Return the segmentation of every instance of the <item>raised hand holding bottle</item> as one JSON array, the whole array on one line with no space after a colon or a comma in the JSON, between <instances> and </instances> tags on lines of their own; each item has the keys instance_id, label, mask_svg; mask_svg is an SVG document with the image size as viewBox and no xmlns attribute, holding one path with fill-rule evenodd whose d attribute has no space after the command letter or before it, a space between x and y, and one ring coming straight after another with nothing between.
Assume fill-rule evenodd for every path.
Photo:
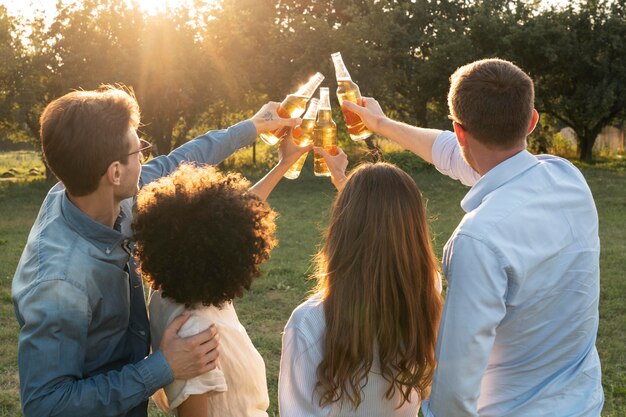
<instances>
[{"instance_id":1,"label":"raised hand holding bottle","mask_svg":"<svg viewBox=\"0 0 626 417\"><path fill-rule=\"evenodd\" d=\"M341 106L345 99L356 104L361 95L358 85L353 82L341 56L341 52L336 52L331 55L335 69L338 86L337 91L337 96ZM348 131L352 140L357 141L364 140L373 134L364 124L360 117L354 112L344 109L342 105L342 110Z\"/></svg>"},{"instance_id":2,"label":"raised hand holding bottle","mask_svg":"<svg viewBox=\"0 0 626 417\"><path fill-rule=\"evenodd\" d=\"M311 98L318 87L324 79L324 76L319 72L315 74L293 94L289 94L281 103L277 111L279 117L286 118L294 118L302 116L306 108L307 103ZM283 127L273 131L261 133L260 138L269 145L274 145L284 136L288 133L289 127Z\"/></svg>"}]
</instances>

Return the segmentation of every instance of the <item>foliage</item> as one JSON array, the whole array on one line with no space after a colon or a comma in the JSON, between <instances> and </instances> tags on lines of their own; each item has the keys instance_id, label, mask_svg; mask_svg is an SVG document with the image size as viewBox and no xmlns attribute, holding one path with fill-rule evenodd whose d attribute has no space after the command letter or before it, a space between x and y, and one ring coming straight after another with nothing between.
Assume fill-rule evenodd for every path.
<instances>
[{"instance_id":1,"label":"foliage","mask_svg":"<svg viewBox=\"0 0 626 417\"><path fill-rule=\"evenodd\" d=\"M592 150L597 136L606 125L620 122L626 114L626 54L623 47L623 40L626 36L626 9L623 2L584 0L570 3L566 9L547 11L533 18L516 36L520 44L537 45L537 48L517 49L521 65L529 71L535 80L539 110L548 113L566 125L572 127L578 136L578 150L579 160L592 161Z\"/></svg>"},{"instance_id":2,"label":"foliage","mask_svg":"<svg viewBox=\"0 0 626 417\"><path fill-rule=\"evenodd\" d=\"M51 24L38 14L29 20L9 15L0 5L0 134L37 138L39 113L49 101L73 89L93 89L104 83L132 86L143 110L143 133L164 153L187 140L203 126L224 127L236 115L250 115L268 100L279 101L316 70L324 73L329 86L335 82L329 53L341 51L350 73L364 95L375 96L390 116L412 124L446 127L448 76L460 65L476 59L498 56L516 62L536 79L537 109L570 126L578 133L580 157L589 161L596 134L603 126L623 120L626 95L626 52L621 44L626 35L625 3L617 0L577 0L562 8L542 6L538 0L453 0L439 3L431 0L396 1L392 0L224 0L209 3L198 0L153 14L142 13L135 3L125 0L59 1ZM340 132L344 130L342 117L336 117Z\"/></svg>"}]
</instances>

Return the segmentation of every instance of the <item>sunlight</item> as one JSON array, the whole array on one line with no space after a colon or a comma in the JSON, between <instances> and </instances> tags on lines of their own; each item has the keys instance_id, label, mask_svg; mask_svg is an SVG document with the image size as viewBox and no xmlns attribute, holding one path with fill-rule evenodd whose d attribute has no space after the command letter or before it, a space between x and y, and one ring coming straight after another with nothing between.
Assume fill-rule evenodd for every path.
<instances>
[{"instance_id":1,"label":"sunlight","mask_svg":"<svg viewBox=\"0 0 626 417\"><path fill-rule=\"evenodd\" d=\"M140 9L146 13L153 15L164 11L169 8L175 8L183 5L193 8L193 0L128 0L128 4L135 5ZM204 0L202 3L205 5L213 5L217 4L221 0Z\"/></svg>"},{"instance_id":2,"label":"sunlight","mask_svg":"<svg viewBox=\"0 0 626 417\"><path fill-rule=\"evenodd\" d=\"M5 6L10 14L22 16L28 19L32 19L36 12L40 12L46 17L46 21L51 21L56 14L56 8L57 0L0 0L0 6ZM175 8L179 6L186 6L192 10L194 7L194 0L124 0L126 4L137 8L150 15L155 15L168 9ZM214 7L220 4L222 0L204 0L200 3L204 6ZM80 3L82 0L62 0L66 4Z\"/></svg>"}]
</instances>

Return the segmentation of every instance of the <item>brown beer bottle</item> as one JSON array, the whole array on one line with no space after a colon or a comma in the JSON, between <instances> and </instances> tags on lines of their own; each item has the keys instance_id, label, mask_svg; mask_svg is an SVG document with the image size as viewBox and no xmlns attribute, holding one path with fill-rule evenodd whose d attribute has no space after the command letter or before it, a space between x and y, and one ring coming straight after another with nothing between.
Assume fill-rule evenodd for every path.
<instances>
[{"instance_id":1,"label":"brown beer bottle","mask_svg":"<svg viewBox=\"0 0 626 417\"><path fill-rule=\"evenodd\" d=\"M278 109L278 115L282 118L294 118L302 116L306 108L307 103L311 98L318 87L324 79L324 76L319 72L315 74L293 94L289 94L281 103ZM274 145L284 136L288 133L289 127L283 127L273 131L261 133L260 138L269 145Z\"/></svg>"},{"instance_id":2,"label":"brown beer bottle","mask_svg":"<svg viewBox=\"0 0 626 417\"><path fill-rule=\"evenodd\" d=\"M320 96L316 124L313 133L314 146L322 147L331 155L338 155L336 131L337 133L336 125L332 118L332 114L330 104L329 89L323 86L320 90ZM331 174L325 161L322 155L314 152L314 172L316 176L330 176Z\"/></svg>"},{"instance_id":3,"label":"brown beer bottle","mask_svg":"<svg viewBox=\"0 0 626 417\"><path fill-rule=\"evenodd\" d=\"M357 99L361 97L359 87L352 81L350 76L344 63L340 52L336 52L331 55L335 69L337 82L338 82L337 95L340 106L345 99L357 104ZM355 113L342 108L345 122L352 140L357 141L363 140L372 135L371 130L367 129L360 117Z\"/></svg>"},{"instance_id":4,"label":"brown beer bottle","mask_svg":"<svg viewBox=\"0 0 626 417\"><path fill-rule=\"evenodd\" d=\"M307 146L313 142L313 132L316 122L316 117L319 100L316 98L312 98L303 119L302 124L294 129L292 136L295 144L302 147ZM300 157L289 169L284 175L285 178L291 179L295 179L299 177L300 173L308 154L308 152Z\"/></svg>"}]
</instances>

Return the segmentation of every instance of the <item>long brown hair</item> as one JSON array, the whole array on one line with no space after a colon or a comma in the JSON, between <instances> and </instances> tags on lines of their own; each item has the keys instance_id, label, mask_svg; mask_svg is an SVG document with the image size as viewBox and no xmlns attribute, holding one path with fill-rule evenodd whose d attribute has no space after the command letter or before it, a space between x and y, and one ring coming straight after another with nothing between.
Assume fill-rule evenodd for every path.
<instances>
[{"instance_id":1,"label":"long brown hair","mask_svg":"<svg viewBox=\"0 0 626 417\"><path fill-rule=\"evenodd\" d=\"M363 165L352 171L344 188L338 195L333 207L325 244L317 256L318 278L317 290L323 296L326 328L322 360L317 370L320 407L345 399L356 409L362 400L361 389L366 383L377 349L381 375L390 383L385 398L392 399L398 389L402 397L398 406L409 400L414 389L423 397L430 387L435 367L435 351L437 332L442 306L442 299L437 289L437 262L431 246L425 210L420 191L412 178L398 167L384 163Z\"/></svg>"}]
</instances>

